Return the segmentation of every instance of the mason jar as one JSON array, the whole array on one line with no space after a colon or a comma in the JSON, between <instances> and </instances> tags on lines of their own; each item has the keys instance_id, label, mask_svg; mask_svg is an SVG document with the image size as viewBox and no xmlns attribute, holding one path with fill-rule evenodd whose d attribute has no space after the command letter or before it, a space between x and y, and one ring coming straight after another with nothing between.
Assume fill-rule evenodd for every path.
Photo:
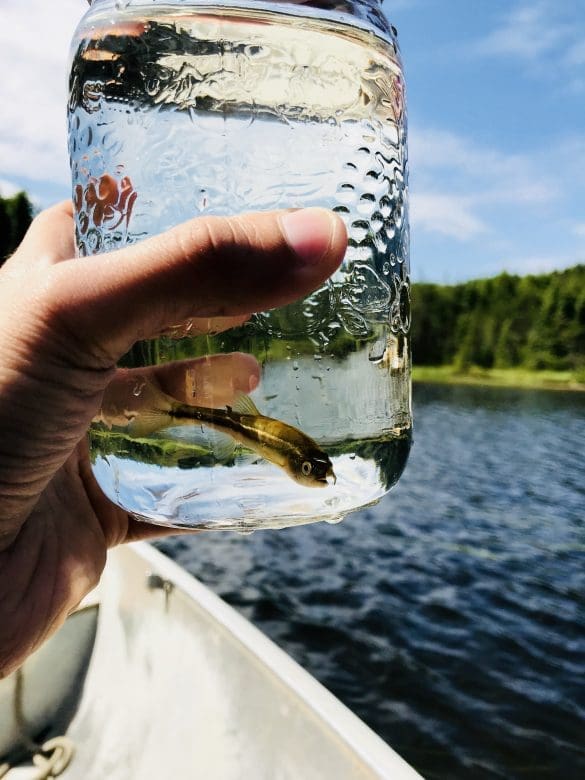
<instances>
[{"instance_id":1,"label":"mason jar","mask_svg":"<svg viewBox=\"0 0 585 780\"><path fill-rule=\"evenodd\" d=\"M170 327L159 339L137 342L123 359L89 432L91 457L95 477L108 498L137 517L165 525L246 531L324 520L334 523L350 512L376 502L396 483L405 465L411 440L409 239L405 89L396 31L387 21L377 0L256 0L205 2L194 0L95 0L75 31L72 43L68 119L76 241L80 257L115 250L199 215L228 215L249 211L315 206L330 208L344 219L349 237L344 261L334 275L311 295L291 305L256 314L227 328ZM255 382L239 381L247 365Z\"/></svg>"}]
</instances>

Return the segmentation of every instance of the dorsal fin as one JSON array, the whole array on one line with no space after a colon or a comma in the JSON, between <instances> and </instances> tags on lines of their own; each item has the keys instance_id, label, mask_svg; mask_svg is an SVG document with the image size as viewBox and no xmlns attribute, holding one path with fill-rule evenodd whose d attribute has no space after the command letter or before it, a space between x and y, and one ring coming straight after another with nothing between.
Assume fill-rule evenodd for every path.
<instances>
[{"instance_id":1,"label":"dorsal fin","mask_svg":"<svg viewBox=\"0 0 585 780\"><path fill-rule=\"evenodd\" d=\"M235 412L239 414L243 414L257 416L261 414L254 402L248 395L242 393L236 400L230 408Z\"/></svg>"}]
</instances>

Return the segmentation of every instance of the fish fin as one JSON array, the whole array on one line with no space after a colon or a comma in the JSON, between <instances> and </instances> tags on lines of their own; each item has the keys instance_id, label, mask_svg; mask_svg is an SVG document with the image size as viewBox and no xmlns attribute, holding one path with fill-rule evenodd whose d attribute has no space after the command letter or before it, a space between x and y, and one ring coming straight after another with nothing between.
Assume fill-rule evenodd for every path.
<instances>
[{"instance_id":1,"label":"fish fin","mask_svg":"<svg viewBox=\"0 0 585 780\"><path fill-rule=\"evenodd\" d=\"M256 416L261 415L254 402L251 397L245 394L239 395L234 403L230 408L235 412L239 414L253 415Z\"/></svg>"},{"instance_id":2,"label":"fish fin","mask_svg":"<svg viewBox=\"0 0 585 780\"><path fill-rule=\"evenodd\" d=\"M207 440L208 438L208 446L213 450L213 454L216 460L223 463L231 460L234 456L236 446L236 442L229 434L214 430L208 430Z\"/></svg>"},{"instance_id":3,"label":"fish fin","mask_svg":"<svg viewBox=\"0 0 585 780\"><path fill-rule=\"evenodd\" d=\"M168 427L172 424L173 420L167 411L156 409L150 409L139 413L132 419L128 425L128 433L133 438L137 438L144 437Z\"/></svg>"}]
</instances>

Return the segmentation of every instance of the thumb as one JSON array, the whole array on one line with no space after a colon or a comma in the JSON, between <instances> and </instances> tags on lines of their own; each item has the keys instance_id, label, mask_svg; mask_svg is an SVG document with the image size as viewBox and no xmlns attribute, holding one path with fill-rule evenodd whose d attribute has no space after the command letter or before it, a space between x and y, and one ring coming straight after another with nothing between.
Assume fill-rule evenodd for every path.
<instances>
[{"instance_id":1,"label":"thumb","mask_svg":"<svg viewBox=\"0 0 585 780\"><path fill-rule=\"evenodd\" d=\"M137 340L154 337L164 329L192 317L211 317L247 314L280 306L304 296L324 282L339 265L347 245L347 234L342 220L330 210L313 208L304 210L254 213L227 218L211 217L194 219L160 235L112 253L62 262L49 269L52 278L46 286L51 324L62 323L68 335L82 339L86 362L93 357L96 366L101 368L113 363Z\"/></svg>"}]
</instances>

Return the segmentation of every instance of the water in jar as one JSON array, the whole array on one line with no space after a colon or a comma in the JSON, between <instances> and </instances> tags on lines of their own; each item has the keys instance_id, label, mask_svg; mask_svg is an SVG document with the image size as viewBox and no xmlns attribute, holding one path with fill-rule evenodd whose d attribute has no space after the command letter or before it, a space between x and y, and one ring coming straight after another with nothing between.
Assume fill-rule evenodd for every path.
<instances>
[{"instance_id":1,"label":"water in jar","mask_svg":"<svg viewBox=\"0 0 585 780\"><path fill-rule=\"evenodd\" d=\"M395 45L367 30L330 19L307 19L280 12L208 7L132 7L114 17L98 7L75 34L70 85L69 130L77 245L81 257L112 250L157 233L193 216L306 206L326 206L340 214L348 226L349 246L342 266L326 284L299 303L256 315L232 328L201 333L186 323L155 340L138 342L121 361L122 372L90 429L91 460L98 483L112 500L140 518L169 525L242 530L298 524L323 519L332 522L381 498L399 478L407 459L411 436L406 128L402 71ZM316 485L298 480L260 448L202 421L169 416L157 424L139 424L154 403L153 387L163 388L166 401L224 410L234 407L238 393L247 390L260 416L276 419L313 441L332 463L331 473ZM245 368L253 364L260 381L245 387Z\"/></svg>"}]
</instances>

